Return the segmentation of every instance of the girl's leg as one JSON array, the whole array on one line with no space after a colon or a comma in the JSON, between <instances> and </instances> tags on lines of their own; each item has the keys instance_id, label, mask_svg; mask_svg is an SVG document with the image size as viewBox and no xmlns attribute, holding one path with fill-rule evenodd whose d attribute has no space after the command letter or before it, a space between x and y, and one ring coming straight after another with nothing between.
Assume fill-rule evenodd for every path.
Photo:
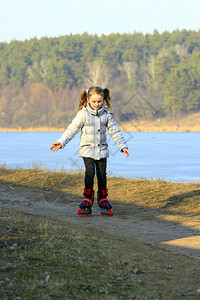
<instances>
[{"instance_id":1,"label":"girl's leg","mask_svg":"<svg viewBox=\"0 0 200 300\"><path fill-rule=\"evenodd\" d=\"M83 157L84 162L85 166L85 189L88 189L93 190L94 181L95 171L95 163L94 159L86 157Z\"/></svg>"},{"instance_id":2,"label":"girl's leg","mask_svg":"<svg viewBox=\"0 0 200 300\"><path fill-rule=\"evenodd\" d=\"M84 194L83 192L84 197L83 201L79 204L79 208L80 207L77 213L79 215L88 215L92 213L92 207L94 199L94 193L93 188L95 171L95 167L94 160L90 158L83 158L85 166L85 183Z\"/></svg>"},{"instance_id":3,"label":"girl's leg","mask_svg":"<svg viewBox=\"0 0 200 300\"><path fill-rule=\"evenodd\" d=\"M95 162L96 166L96 170L98 182L98 188L99 192L101 190L106 190L107 186L107 175L106 171L107 165L107 160L108 159L104 158L100 160L96 160Z\"/></svg>"},{"instance_id":4,"label":"girl's leg","mask_svg":"<svg viewBox=\"0 0 200 300\"><path fill-rule=\"evenodd\" d=\"M102 159L99 161L95 161L96 165L97 174L98 182L98 187L97 198L98 204L101 209L101 214L106 215L113 216L112 205L108 200L107 198L108 194L107 183L106 169L107 163L107 159Z\"/></svg>"}]
</instances>

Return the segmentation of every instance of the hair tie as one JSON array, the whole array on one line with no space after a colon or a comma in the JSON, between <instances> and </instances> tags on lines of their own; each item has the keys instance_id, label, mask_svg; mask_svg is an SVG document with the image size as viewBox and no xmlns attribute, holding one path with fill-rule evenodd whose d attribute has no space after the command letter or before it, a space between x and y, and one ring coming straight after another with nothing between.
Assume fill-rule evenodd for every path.
<instances>
[{"instance_id":1,"label":"hair tie","mask_svg":"<svg viewBox=\"0 0 200 300\"><path fill-rule=\"evenodd\" d=\"M105 89L103 87L102 89L103 93Z\"/></svg>"},{"instance_id":2,"label":"hair tie","mask_svg":"<svg viewBox=\"0 0 200 300\"><path fill-rule=\"evenodd\" d=\"M88 93L89 89L86 89L86 95L88 95Z\"/></svg>"}]
</instances>

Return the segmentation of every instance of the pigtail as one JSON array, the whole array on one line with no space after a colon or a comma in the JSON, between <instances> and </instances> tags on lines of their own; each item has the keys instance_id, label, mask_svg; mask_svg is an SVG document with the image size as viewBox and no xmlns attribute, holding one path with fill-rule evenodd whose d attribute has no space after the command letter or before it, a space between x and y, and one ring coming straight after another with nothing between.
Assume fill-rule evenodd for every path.
<instances>
[{"instance_id":1,"label":"pigtail","mask_svg":"<svg viewBox=\"0 0 200 300\"><path fill-rule=\"evenodd\" d=\"M111 104L110 103L111 99L110 90L108 88L104 88L103 90L102 88L103 94L103 98L105 106L109 109L111 109Z\"/></svg>"},{"instance_id":2,"label":"pigtail","mask_svg":"<svg viewBox=\"0 0 200 300\"><path fill-rule=\"evenodd\" d=\"M81 94L81 99L79 103L79 110L83 109L82 108L87 106L87 93L85 89Z\"/></svg>"}]
</instances>

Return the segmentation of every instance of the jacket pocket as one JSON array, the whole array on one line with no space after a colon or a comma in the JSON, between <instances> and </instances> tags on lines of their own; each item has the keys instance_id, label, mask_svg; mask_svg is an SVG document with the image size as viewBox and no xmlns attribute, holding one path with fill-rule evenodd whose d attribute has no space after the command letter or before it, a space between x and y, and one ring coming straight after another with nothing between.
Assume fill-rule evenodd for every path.
<instances>
[{"instance_id":1,"label":"jacket pocket","mask_svg":"<svg viewBox=\"0 0 200 300\"><path fill-rule=\"evenodd\" d=\"M84 144L80 146L82 148L87 147L91 147L93 145L89 144Z\"/></svg>"},{"instance_id":2,"label":"jacket pocket","mask_svg":"<svg viewBox=\"0 0 200 300\"><path fill-rule=\"evenodd\" d=\"M102 150L106 150L108 148L108 144L105 142L103 143L101 143L101 148Z\"/></svg>"}]
</instances>

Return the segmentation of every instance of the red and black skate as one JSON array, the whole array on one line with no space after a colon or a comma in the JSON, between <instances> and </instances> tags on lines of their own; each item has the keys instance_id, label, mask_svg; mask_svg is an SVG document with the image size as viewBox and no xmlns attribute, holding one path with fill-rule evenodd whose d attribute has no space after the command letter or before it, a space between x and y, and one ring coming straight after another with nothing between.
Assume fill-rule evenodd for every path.
<instances>
[{"instance_id":1,"label":"red and black skate","mask_svg":"<svg viewBox=\"0 0 200 300\"><path fill-rule=\"evenodd\" d=\"M98 204L101 210L101 214L104 215L109 216L113 216L112 204L109 202L107 198L108 194L108 189L104 190L101 190L97 192L97 196Z\"/></svg>"},{"instance_id":2,"label":"red and black skate","mask_svg":"<svg viewBox=\"0 0 200 300\"><path fill-rule=\"evenodd\" d=\"M83 201L79 204L79 208L77 212L77 214L83 216L90 215L92 212L92 207L94 200L94 194L95 192L93 190L89 189L84 189L84 194L83 192L84 197Z\"/></svg>"}]
</instances>

